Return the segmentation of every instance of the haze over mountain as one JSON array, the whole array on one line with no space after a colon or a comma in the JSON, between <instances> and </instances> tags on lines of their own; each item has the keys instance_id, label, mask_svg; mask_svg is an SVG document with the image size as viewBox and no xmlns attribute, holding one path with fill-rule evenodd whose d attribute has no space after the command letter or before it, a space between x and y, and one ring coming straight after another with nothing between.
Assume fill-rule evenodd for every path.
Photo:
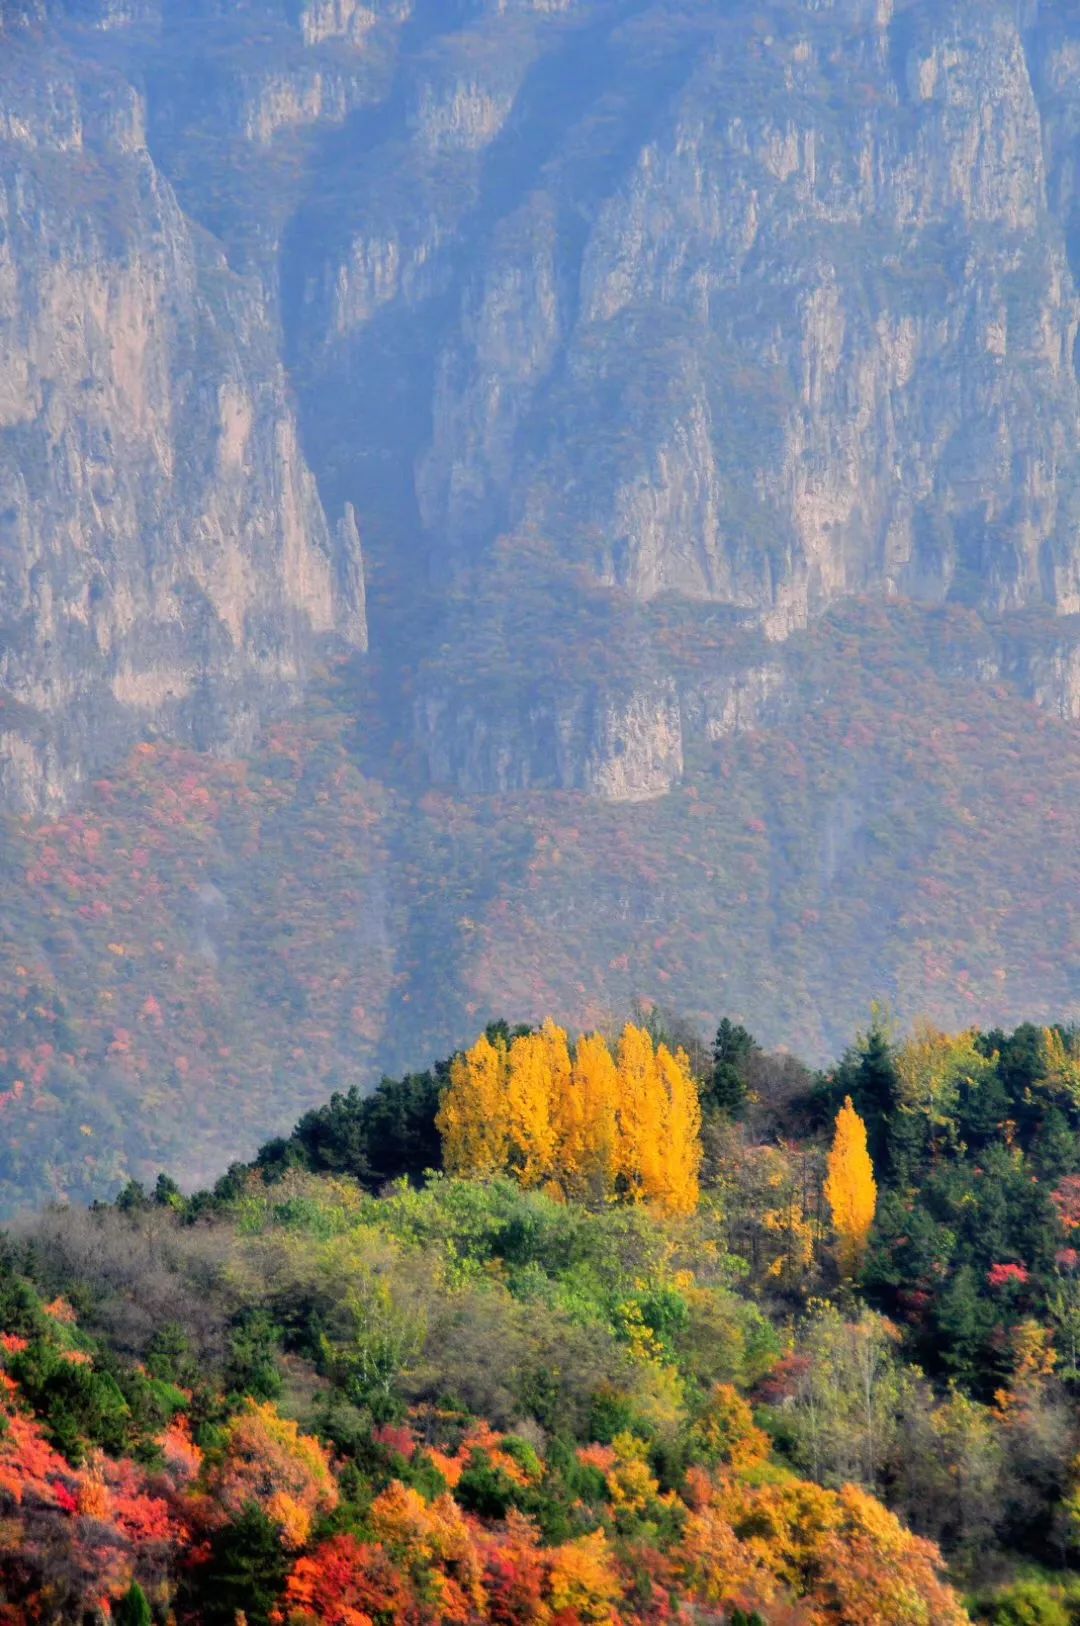
<instances>
[{"instance_id":1,"label":"haze over mountain","mask_svg":"<svg viewBox=\"0 0 1080 1626\"><path fill-rule=\"evenodd\" d=\"M951 1025L1074 1017L1080 988L1080 380L1080 5L1019 0L199 0L0 0L0 792L8 812L0 903L0 1021L9 1203L43 1188L89 1194L164 1163L189 1180L212 1173L337 1086L431 1059L496 1012L597 1023L651 996L706 1024L725 1011L816 1061L843 1043L876 995Z\"/></svg>"}]
</instances>

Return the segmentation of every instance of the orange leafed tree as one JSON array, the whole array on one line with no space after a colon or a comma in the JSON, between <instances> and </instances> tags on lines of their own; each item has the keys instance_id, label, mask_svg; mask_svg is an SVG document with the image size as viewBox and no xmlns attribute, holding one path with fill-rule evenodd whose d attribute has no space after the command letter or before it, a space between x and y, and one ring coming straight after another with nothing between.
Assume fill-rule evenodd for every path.
<instances>
[{"instance_id":1,"label":"orange leafed tree","mask_svg":"<svg viewBox=\"0 0 1080 1626\"><path fill-rule=\"evenodd\" d=\"M279 1529L283 1546L296 1550L306 1544L316 1515L334 1509L339 1497L326 1450L316 1438L301 1434L295 1422L282 1417L271 1403L249 1402L226 1426L224 1455L213 1484L218 1500L231 1514L240 1515L249 1503L255 1503Z\"/></svg>"},{"instance_id":2,"label":"orange leafed tree","mask_svg":"<svg viewBox=\"0 0 1080 1626\"><path fill-rule=\"evenodd\" d=\"M547 1021L539 1032L515 1039L510 1046L484 1038L455 1061L437 1120L448 1172L476 1179L509 1173L530 1189L552 1184L568 1197L597 1202L617 1196L653 1204L671 1213L691 1213L698 1203L701 1113L697 1088L685 1054L654 1043L647 1031L629 1024L623 1031L615 1059L601 1035L582 1036L571 1055L564 1030Z\"/></svg>"},{"instance_id":3,"label":"orange leafed tree","mask_svg":"<svg viewBox=\"0 0 1080 1626\"><path fill-rule=\"evenodd\" d=\"M837 1239L838 1260L842 1275L850 1279L857 1272L865 1252L876 1209L877 1191L872 1162L868 1150L865 1124L854 1108L851 1098L847 1097L837 1117L833 1144L829 1154L825 1193L831 1211Z\"/></svg>"},{"instance_id":4,"label":"orange leafed tree","mask_svg":"<svg viewBox=\"0 0 1080 1626\"><path fill-rule=\"evenodd\" d=\"M936 1546L911 1534L881 1503L850 1484L835 1492L794 1478L756 1485L728 1474L711 1481L698 1469L689 1474L691 1512L674 1558L676 1571L689 1593L710 1604L760 1607L768 1619L774 1619L773 1600L787 1595L803 1602L797 1618L819 1626L853 1622L873 1626L963 1626L969 1619L958 1597L941 1577L943 1559Z\"/></svg>"},{"instance_id":5,"label":"orange leafed tree","mask_svg":"<svg viewBox=\"0 0 1080 1626\"><path fill-rule=\"evenodd\" d=\"M407 1576L378 1545L362 1544L352 1534L340 1534L321 1544L312 1555L300 1558L287 1581L285 1619L293 1626L308 1626L315 1621L321 1626L370 1626L374 1619L408 1620L413 1600Z\"/></svg>"}]
</instances>

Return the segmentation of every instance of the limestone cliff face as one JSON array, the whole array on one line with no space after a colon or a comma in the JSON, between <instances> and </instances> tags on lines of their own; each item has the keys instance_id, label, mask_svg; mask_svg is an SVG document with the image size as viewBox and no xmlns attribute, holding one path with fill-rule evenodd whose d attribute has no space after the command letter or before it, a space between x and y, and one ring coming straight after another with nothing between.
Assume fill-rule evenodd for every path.
<instances>
[{"instance_id":1,"label":"limestone cliff face","mask_svg":"<svg viewBox=\"0 0 1080 1626\"><path fill-rule=\"evenodd\" d=\"M937 602L956 592L997 611L1042 601L1072 612L1078 584L1070 486L1080 406L1072 357L1078 309L1061 220L1049 206L1041 115L1013 5L854 8L787 6L775 32L747 25L705 27L662 113L591 208L578 258L572 259L554 187L533 193L494 235L439 368L432 442L422 459L422 511L429 528L476 547L498 515L561 539L599 574L645 600L667 591L736 604L780 637L847 592L892 590ZM567 421L595 429L571 437Z\"/></svg>"},{"instance_id":2,"label":"limestone cliff face","mask_svg":"<svg viewBox=\"0 0 1080 1626\"><path fill-rule=\"evenodd\" d=\"M313 392L353 401L352 422L379 441L370 395L388 367L403 375L411 413L391 430L414 472L397 512L420 526L435 581L503 571L510 537L549 545L566 565L646 606L671 596L722 605L779 641L850 593L972 605L995 617L1038 607L1068 618L1080 608L1080 401L1074 357L1079 309L1073 263L1080 122L1077 21L1059 10L1004 0L895 6L888 0L686 8L597 3L589 6L466 7L457 30L425 29L426 51L398 64L399 119L366 123L365 182L328 237L306 245L300 318ZM536 781L535 723L485 708L446 682L436 701L443 741L433 742L426 702L415 714L432 773L464 788ZM622 787L590 771L583 751L569 769L548 746L542 782ZM1055 710L1068 703L1063 668L1028 688ZM636 648L626 650L621 692L647 687ZM695 731L708 708L695 695L682 699L681 729ZM325 428L339 468L340 430ZM587 684L579 703L597 717Z\"/></svg>"},{"instance_id":3,"label":"limestone cliff face","mask_svg":"<svg viewBox=\"0 0 1080 1626\"><path fill-rule=\"evenodd\" d=\"M348 509L333 536L299 442L273 329L258 293L229 272L220 250L187 220L146 149L144 101L128 82L109 71L82 71L41 31L12 31L0 57L0 763L0 793L11 806L46 807L71 797L88 774L137 739L159 731L208 746L245 744L264 715L297 691L309 654L321 638L366 645L363 580L355 518ZM110 6L103 20L121 25L133 8Z\"/></svg>"},{"instance_id":4,"label":"limestone cliff face","mask_svg":"<svg viewBox=\"0 0 1080 1626\"><path fill-rule=\"evenodd\" d=\"M549 788L576 790L614 802L649 801L668 792L683 773L682 715L675 683L655 680L622 694L595 684L569 688L551 698L532 696L502 708L495 720L491 708L475 701L430 694L416 705L415 723L430 779L474 794Z\"/></svg>"},{"instance_id":5,"label":"limestone cliff face","mask_svg":"<svg viewBox=\"0 0 1080 1626\"><path fill-rule=\"evenodd\" d=\"M8 714L52 719L53 767L6 770L29 800L66 794L95 705L124 724L240 738L262 695L288 692L314 637L365 641L359 526L381 577L379 642L392 731L409 736L433 780L475 792L542 784L644 800L676 782L693 740L751 724L791 688L784 659L766 654L849 594L971 607L995 625L987 671L1071 717L1080 577L1080 406L1076 245L1080 240L1080 24L1074 8L1020 0L704 0L46 0L23 0L3 12L15 52L0 93L7 223L2 276L5 527ZM663 632L670 603L715 608L749 639L744 668L725 657L688 678ZM535 648L504 627L487 686L461 678L476 596L531 606ZM601 670L549 652L573 644L592 609L564 609L566 580L635 612L611 611ZM1061 620L1057 654L1029 631L1031 615Z\"/></svg>"}]
</instances>

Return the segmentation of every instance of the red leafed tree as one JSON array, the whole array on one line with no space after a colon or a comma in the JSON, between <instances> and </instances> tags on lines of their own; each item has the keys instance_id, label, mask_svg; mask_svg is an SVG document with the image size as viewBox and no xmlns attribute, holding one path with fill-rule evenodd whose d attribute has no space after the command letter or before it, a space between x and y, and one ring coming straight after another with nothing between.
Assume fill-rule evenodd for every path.
<instances>
[{"instance_id":1,"label":"red leafed tree","mask_svg":"<svg viewBox=\"0 0 1080 1626\"><path fill-rule=\"evenodd\" d=\"M493 1626L530 1626L544 1619L545 1558L540 1548L537 1532L531 1522L519 1513L511 1511L504 1532L490 1534L484 1544L484 1588L487 1598L487 1617Z\"/></svg>"},{"instance_id":2,"label":"red leafed tree","mask_svg":"<svg viewBox=\"0 0 1080 1626\"><path fill-rule=\"evenodd\" d=\"M1056 1189L1051 1194L1063 1229L1069 1233L1080 1228L1080 1175L1073 1174L1063 1178Z\"/></svg>"},{"instance_id":3,"label":"red leafed tree","mask_svg":"<svg viewBox=\"0 0 1080 1626\"><path fill-rule=\"evenodd\" d=\"M298 1561L287 1580L284 1613L289 1626L306 1626L310 1622L318 1622L320 1626L370 1626L375 1616L401 1621L408 1620L413 1601L407 1579L379 1545L362 1543L347 1533L323 1542L314 1552Z\"/></svg>"}]
</instances>

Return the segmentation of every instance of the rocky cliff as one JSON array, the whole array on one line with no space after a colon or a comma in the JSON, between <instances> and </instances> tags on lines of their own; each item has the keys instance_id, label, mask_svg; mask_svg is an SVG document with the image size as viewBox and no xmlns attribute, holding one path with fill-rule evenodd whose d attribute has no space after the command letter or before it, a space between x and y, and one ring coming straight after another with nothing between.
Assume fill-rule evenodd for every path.
<instances>
[{"instance_id":1,"label":"rocky cliff","mask_svg":"<svg viewBox=\"0 0 1080 1626\"><path fill-rule=\"evenodd\" d=\"M1000 1L947 6L874 0L697 7L596 1L592 5L464 5L453 17L417 6L404 30L393 12L393 69L348 139L325 142L316 160L334 180L297 209L304 230L282 239L290 324L312 455L329 480L420 538L419 562L441 594L446 646L467 644L471 613L455 609L466 592L493 600L531 588L534 606L565 568L646 608L606 702L591 678L544 713L543 781L631 797L653 794L680 771L674 735L702 712L695 688L676 719L653 705L659 649L647 608L672 597L716 604L777 642L849 594L971 605L997 619L1035 608L1067 619L1080 608L1076 233L1079 19L1071 9ZM418 735L434 779L471 790L537 782L536 715L479 706L425 643ZM1027 683L1022 656L1004 666L1051 708L1068 713L1068 653ZM581 746L560 751L566 709L597 719ZM644 750L630 751L611 720L628 694ZM507 640L504 666L520 672L534 657ZM540 660L533 676L562 679Z\"/></svg>"},{"instance_id":2,"label":"rocky cliff","mask_svg":"<svg viewBox=\"0 0 1080 1626\"><path fill-rule=\"evenodd\" d=\"M850 594L972 605L994 619L1021 617L1000 670L1054 710L1072 713L1073 616L1080 611L1080 391L1076 374L1080 20L1071 8L1008 0L795 0L686 7L675 0L243 0L41 0L35 25L12 6L1 113L9 201L8 342L6 426L39 436L33 455L12 441L19 470L50 464L42 489L5 500L5 514L37 513L3 603L24 628L4 677L15 701L55 720L50 759L27 778L25 733L8 746L8 780L25 801L66 794L86 755L88 706L120 707L103 740L152 724L225 738L300 671L307 632L364 642L353 520L327 526L354 506L385 588L374 628L394 730L412 734L432 779L474 792L545 783L630 800L661 793L677 779L710 685L737 680L730 653L688 688L658 639L654 607L674 599L713 605L775 644ZM604 598L641 607L625 643L626 609L612 611L603 678L503 637L500 680L485 697L445 658L472 638L478 596L501 623L505 598L525 591L539 620L545 595L561 605L571 646ZM139 538L119 566L117 609L77 611L106 536ZM1030 610L1063 618L1060 659L1021 650ZM154 670L120 645L153 626ZM54 603L38 605L28 580L43 558ZM294 427L281 362L299 395Z\"/></svg>"},{"instance_id":3,"label":"rocky cliff","mask_svg":"<svg viewBox=\"0 0 1080 1626\"><path fill-rule=\"evenodd\" d=\"M0 792L9 805L42 809L70 800L87 776L147 734L173 736L205 747L249 745L259 721L299 692L306 665L321 639L361 649L367 643L363 580L355 515L347 505L330 525L302 450L274 330L261 290L230 270L220 246L185 216L147 148L145 98L127 79L66 49L49 30L8 21L0 54L0 700ZM124 22L132 8L114 7L109 19Z\"/></svg>"}]
</instances>

